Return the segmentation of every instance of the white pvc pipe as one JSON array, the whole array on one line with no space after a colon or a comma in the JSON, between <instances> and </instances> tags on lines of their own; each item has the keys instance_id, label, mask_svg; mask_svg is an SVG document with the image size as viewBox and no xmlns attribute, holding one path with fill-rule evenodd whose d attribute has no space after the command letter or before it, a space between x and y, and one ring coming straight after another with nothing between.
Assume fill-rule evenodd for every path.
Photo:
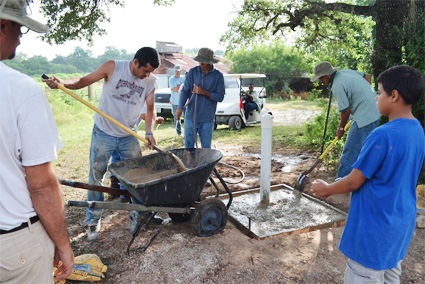
<instances>
[{"instance_id":1,"label":"white pvc pipe","mask_svg":"<svg viewBox=\"0 0 425 284\"><path fill-rule=\"evenodd\" d=\"M260 203L268 205L270 201L270 189L271 167L271 161L272 139L272 135L273 117L269 114L263 114L261 121L262 134L261 141L261 164L260 187Z\"/></svg>"}]
</instances>

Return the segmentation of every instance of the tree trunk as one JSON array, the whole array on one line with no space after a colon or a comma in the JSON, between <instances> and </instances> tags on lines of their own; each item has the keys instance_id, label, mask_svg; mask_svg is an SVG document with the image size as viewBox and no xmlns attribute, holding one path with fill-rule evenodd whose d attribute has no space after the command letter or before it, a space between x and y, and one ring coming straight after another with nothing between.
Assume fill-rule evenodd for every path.
<instances>
[{"instance_id":1,"label":"tree trunk","mask_svg":"<svg viewBox=\"0 0 425 284\"><path fill-rule=\"evenodd\" d=\"M374 51L372 58L373 74L375 78L383 71L392 66L402 64L402 48L403 44L402 40L403 28L403 21L406 16L406 2L411 0L377 0L375 4L376 10L376 41L374 47Z\"/></svg>"}]
</instances>

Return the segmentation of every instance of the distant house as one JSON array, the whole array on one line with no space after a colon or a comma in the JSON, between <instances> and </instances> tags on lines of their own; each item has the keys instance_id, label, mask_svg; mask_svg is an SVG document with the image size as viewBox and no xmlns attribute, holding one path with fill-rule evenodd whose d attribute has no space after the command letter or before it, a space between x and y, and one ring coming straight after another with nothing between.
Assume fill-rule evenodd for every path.
<instances>
[{"instance_id":1,"label":"distant house","mask_svg":"<svg viewBox=\"0 0 425 284\"><path fill-rule=\"evenodd\" d=\"M199 65L199 62L193 60L194 55L183 54L183 50L181 46L175 43L171 42L166 42L156 41L156 48L159 54L161 59L161 63L159 67L155 70L154 74L158 77L158 89L169 87L168 82L169 77L174 75L174 68L176 65L180 65L182 69L182 75L184 76L190 69ZM230 73L230 63L228 62L224 63L225 61L221 56L217 56L221 60L213 66L224 74Z\"/></svg>"}]
</instances>

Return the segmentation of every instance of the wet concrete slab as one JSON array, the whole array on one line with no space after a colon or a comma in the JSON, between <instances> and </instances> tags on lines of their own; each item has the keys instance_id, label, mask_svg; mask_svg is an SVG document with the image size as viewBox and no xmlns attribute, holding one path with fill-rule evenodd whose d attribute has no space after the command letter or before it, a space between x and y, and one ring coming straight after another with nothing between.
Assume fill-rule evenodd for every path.
<instances>
[{"instance_id":1,"label":"wet concrete slab","mask_svg":"<svg viewBox=\"0 0 425 284\"><path fill-rule=\"evenodd\" d=\"M270 202L268 206L261 204L259 189L255 189L240 193L235 193L232 204L228 211L229 215L229 220L244 233L249 236L256 239L264 239L275 236L308 232L324 228L339 227L345 225L347 214L344 212L320 200L305 194L294 194L293 188L286 185L277 185L271 187L270 198ZM227 204L228 200L223 197L222 201Z\"/></svg>"}]
</instances>

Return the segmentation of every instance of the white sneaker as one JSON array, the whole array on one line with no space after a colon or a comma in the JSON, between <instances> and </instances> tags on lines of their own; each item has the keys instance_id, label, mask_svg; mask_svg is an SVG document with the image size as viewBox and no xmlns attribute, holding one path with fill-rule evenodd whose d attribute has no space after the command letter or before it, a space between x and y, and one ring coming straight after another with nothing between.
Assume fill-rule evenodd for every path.
<instances>
[{"instance_id":1,"label":"white sneaker","mask_svg":"<svg viewBox=\"0 0 425 284\"><path fill-rule=\"evenodd\" d=\"M87 236L89 241L94 241L100 238L100 232L99 234L100 228L100 226L98 225L93 225L95 226L90 226L88 227L88 231Z\"/></svg>"}]
</instances>

